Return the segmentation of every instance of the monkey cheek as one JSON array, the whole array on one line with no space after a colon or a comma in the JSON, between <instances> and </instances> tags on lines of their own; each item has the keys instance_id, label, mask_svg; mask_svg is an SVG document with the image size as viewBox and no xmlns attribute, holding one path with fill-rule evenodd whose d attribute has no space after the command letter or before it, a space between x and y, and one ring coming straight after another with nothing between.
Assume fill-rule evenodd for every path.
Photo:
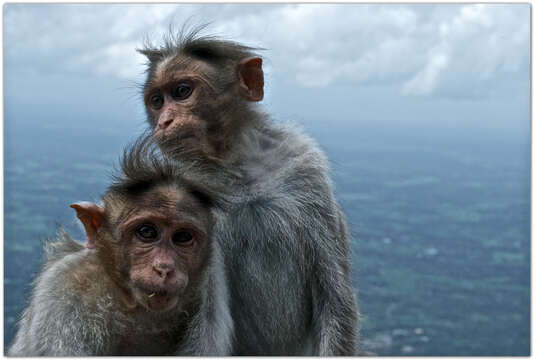
<instances>
[{"instance_id":1,"label":"monkey cheek","mask_svg":"<svg viewBox=\"0 0 534 360\"><path fill-rule=\"evenodd\" d=\"M153 137L160 143L161 143L165 142L166 138L164 135L164 130L158 128L154 128L153 133Z\"/></svg>"},{"instance_id":2,"label":"monkey cheek","mask_svg":"<svg viewBox=\"0 0 534 360\"><path fill-rule=\"evenodd\" d=\"M199 122L196 120L192 121L188 120L177 119L167 127L163 128L156 126L153 130L153 135L156 140L160 143L172 142L172 145L176 145L176 142L181 143L193 143L198 142L199 129Z\"/></svg>"}]
</instances>

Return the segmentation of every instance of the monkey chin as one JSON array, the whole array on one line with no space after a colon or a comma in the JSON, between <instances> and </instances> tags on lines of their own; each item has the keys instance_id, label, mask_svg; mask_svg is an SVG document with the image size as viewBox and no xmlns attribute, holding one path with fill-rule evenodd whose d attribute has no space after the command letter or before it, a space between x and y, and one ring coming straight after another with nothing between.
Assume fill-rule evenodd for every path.
<instances>
[{"instance_id":1,"label":"monkey chin","mask_svg":"<svg viewBox=\"0 0 534 360\"><path fill-rule=\"evenodd\" d=\"M177 306L178 302L178 298L176 296L164 295L160 295L156 294L151 297L149 297L147 303L148 307L147 308L152 311L157 312L164 312L169 311L173 309Z\"/></svg>"},{"instance_id":2,"label":"monkey chin","mask_svg":"<svg viewBox=\"0 0 534 360\"><path fill-rule=\"evenodd\" d=\"M161 313L169 311L174 309L177 307L179 298L176 294L170 294L166 292L156 292L148 293L145 291L135 289L134 295L138 303L142 305L146 310L153 312Z\"/></svg>"}]
</instances>

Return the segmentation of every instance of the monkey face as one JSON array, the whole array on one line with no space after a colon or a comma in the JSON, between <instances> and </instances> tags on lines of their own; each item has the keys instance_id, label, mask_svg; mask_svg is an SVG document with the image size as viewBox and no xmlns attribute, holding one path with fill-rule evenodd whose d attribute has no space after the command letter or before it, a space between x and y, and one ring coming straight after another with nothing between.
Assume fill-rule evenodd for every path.
<instances>
[{"instance_id":1,"label":"monkey face","mask_svg":"<svg viewBox=\"0 0 534 360\"><path fill-rule=\"evenodd\" d=\"M179 221L171 221L167 218L158 217L151 214L147 214L134 218L130 234L132 244L130 249L131 257L129 275L134 296L140 304L151 310L162 311L175 307L186 290L188 285L190 272L197 268L198 255L204 245L205 234L192 224Z\"/></svg>"},{"instance_id":2,"label":"monkey face","mask_svg":"<svg viewBox=\"0 0 534 360\"><path fill-rule=\"evenodd\" d=\"M199 205L188 193L174 189L160 188L152 190L135 199L135 204L143 204L142 208L137 206L126 208L128 215L119 227L121 242L125 243L126 265L123 270L127 283L136 302L151 311L162 312L182 307L194 294L209 254L208 235L210 224L210 213Z\"/></svg>"},{"instance_id":3,"label":"monkey face","mask_svg":"<svg viewBox=\"0 0 534 360\"><path fill-rule=\"evenodd\" d=\"M262 59L254 57L245 58L238 62L228 65L210 63L179 54L174 56L160 58L157 62L151 64L148 78L144 88L144 99L149 121L152 127L154 136L163 148L172 152L199 154L214 158L223 156L232 144L234 135L238 134L247 117L244 111L246 103L260 101L263 97L263 82Z\"/></svg>"},{"instance_id":4,"label":"monkey face","mask_svg":"<svg viewBox=\"0 0 534 360\"><path fill-rule=\"evenodd\" d=\"M102 266L102 276L110 278L117 286L119 298L131 309L137 305L151 311L162 312L182 308L197 301L201 290L201 282L207 267L212 247L210 241L211 231L216 220L213 211L215 203L211 193L205 193L195 185L180 178L172 164L154 152L156 146L149 135L126 150L121 163L122 175L118 177L102 198L103 206L88 202L82 202L71 205L86 230L87 240L86 246Z\"/></svg>"},{"instance_id":5,"label":"monkey face","mask_svg":"<svg viewBox=\"0 0 534 360\"><path fill-rule=\"evenodd\" d=\"M217 92L209 74L213 74L213 70L208 64L178 56L163 61L159 64L145 86L144 100L149 120L155 137L162 145L171 144L183 151L200 152L211 155L217 152L218 145L216 137L210 135L220 122L220 118L218 115L225 106L224 102Z\"/></svg>"}]
</instances>

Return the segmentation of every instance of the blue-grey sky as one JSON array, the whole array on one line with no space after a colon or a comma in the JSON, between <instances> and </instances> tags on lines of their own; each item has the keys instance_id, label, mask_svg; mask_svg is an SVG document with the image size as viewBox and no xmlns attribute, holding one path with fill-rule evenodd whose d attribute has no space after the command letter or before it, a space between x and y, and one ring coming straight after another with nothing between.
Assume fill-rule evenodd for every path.
<instances>
[{"instance_id":1,"label":"blue-grey sky","mask_svg":"<svg viewBox=\"0 0 534 360\"><path fill-rule=\"evenodd\" d=\"M186 19L195 24L211 22L206 32L254 46L265 48L266 95L264 106L278 118L301 122L335 124L338 129L357 122L394 123L419 123L423 126L441 124L460 127L471 124L489 129L518 131L528 129L530 92L530 4L435 4L419 5L385 4L116 4L73 5L69 4L5 4L4 9L4 66L7 115L24 111L23 121L31 122L48 115L51 123L68 121L71 126L78 126L75 114L122 119L142 128L144 115L135 85L143 81L145 59L135 51L147 37L157 44L172 22L178 29Z\"/></svg>"}]
</instances>

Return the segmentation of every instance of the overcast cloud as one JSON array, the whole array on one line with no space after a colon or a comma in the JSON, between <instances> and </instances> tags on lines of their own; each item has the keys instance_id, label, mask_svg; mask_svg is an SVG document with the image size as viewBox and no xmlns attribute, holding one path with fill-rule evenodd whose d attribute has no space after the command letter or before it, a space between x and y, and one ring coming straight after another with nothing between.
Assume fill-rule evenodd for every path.
<instances>
[{"instance_id":1,"label":"overcast cloud","mask_svg":"<svg viewBox=\"0 0 534 360\"><path fill-rule=\"evenodd\" d=\"M278 76L304 87L325 87L337 83L363 87L367 84L381 84L394 86L400 94L409 96L462 97L484 97L490 95L495 83L514 82L528 75L530 50L530 10L528 5L462 4L436 5L376 5L354 4L327 5L321 4L178 5L172 4L146 5L9 5L5 6L4 31L5 36L4 60L8 68L28 72L71 72L88 73L139 81L143 72L144 58L135 52L146 36L157 42L171 22L179 26L188 18L193 23L213 22L207 32L268 49L264 54L267 58L267 72L274 67Z\"/></svg>"}]
</instances>

